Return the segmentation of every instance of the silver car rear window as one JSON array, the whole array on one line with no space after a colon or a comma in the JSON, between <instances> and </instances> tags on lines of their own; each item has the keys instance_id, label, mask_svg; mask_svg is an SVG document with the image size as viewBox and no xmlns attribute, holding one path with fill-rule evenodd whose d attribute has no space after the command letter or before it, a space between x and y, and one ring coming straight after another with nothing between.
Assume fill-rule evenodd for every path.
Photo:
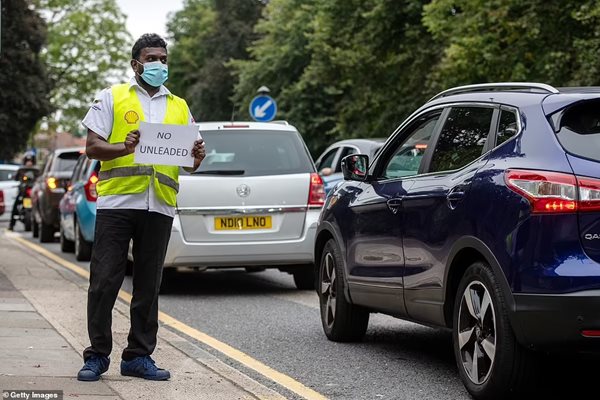
<instances>
[{"instance_id":1,"label":"silver car rear window","mask_svg":"<svg viewBox=\"0 0 600 400\"><path fill-rule=\"evenodd\" d=\"M76 164L78 159L82 154L79 152L66 152L64 153L60 153L57 157L53 165L53 171L72 171Z\"/></svg>"},{"instance_id":2,"label":"silver car rear window","mask_svg":"<svg viewBox=\"0 0 600 400\"><path fill-rule=\"evenodd\" d=\"M0 168L0 181L11 181L15 179L15 176L17 171L12 169L6 169Z\"/></svg>"},{"instance_id":3,"label":"silver car rear window","mask_svg":"<svg viewBox=\"0 0 600 400\"><path fill-rule=\"evenodd\" d=\"M205 142L206 156L200 168L195 174L202 175L223 175L250 176L291 174L312 172L312 162L298 133L293 131L228 130L221 130L217 131L200 131Z\"/></svg>"}]
</instances>

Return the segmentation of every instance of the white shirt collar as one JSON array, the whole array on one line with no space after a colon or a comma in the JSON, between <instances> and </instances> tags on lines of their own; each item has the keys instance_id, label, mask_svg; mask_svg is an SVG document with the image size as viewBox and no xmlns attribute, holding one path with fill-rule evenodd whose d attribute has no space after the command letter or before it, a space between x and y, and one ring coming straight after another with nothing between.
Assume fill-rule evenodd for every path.
<instances>
[{"instance_id":1,"label":"white shirt collar","mask_svg":"<svg viewBox=\"0 0 600 400\"><path fill-rule=\"evenodd\" d=\"M172 93L163 85L161 85L158 92L156 93L154 97L165 96L172 96ZM130 86L130 88L132 87L136 87L146 93L147 93L145 89L144 88L140 86L135 77L131 77L129 82Z\"/></svg>"}]
</instances>

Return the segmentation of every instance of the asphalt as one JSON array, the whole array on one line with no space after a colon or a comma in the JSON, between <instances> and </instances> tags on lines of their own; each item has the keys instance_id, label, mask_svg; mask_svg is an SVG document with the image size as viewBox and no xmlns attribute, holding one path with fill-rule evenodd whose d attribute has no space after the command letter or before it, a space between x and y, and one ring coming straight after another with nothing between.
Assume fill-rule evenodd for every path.
<instances>
[{"instance_id":1,"label":"asphalt","mask_svg":"<svg viewBox=\"0 0 600 400\"><path fill-rule=\"evenodd\" d=\"M450 332L426 327L379 314L372 314L365 340L360 343L332 343L325 338L320 324L317 295L312 291L297 291L289 275L272 270L258 273L231 270L200 272L182 271L170 280L166 292L159 297L161 311L211 337L217 339L333 400L392 399L470 399L460 381L452 352ZM561 358L550 356L540 366L541 381L531 382L540 395L533 398L597 398L596 372L597 360L586 361L578 358ZM297 399L301 397L239 362L239 358L230 358L205 343L169 326L162 326L160 332L162 339L173 333L179 338L168 342L211 371L221 372L238 386L246 387L245 381L258 383L260 388L269 388L286 398ZM82 278L54 265L44 257L36 256L47 269L53 270L84 291L86 286ZM61 253L57 242L42 245L46 251L83 269L89 268L87 264L77 262L72 254ZM77 305L65 314L84 315L83 306ZM0 237L0 270L5 258L5 248L1 246L4 239ZM29 234L18 232L20 238L40 246ZM127 315L127 306L119 302L116 314ZM125 291L131 292L131 282L128 277L122 286ZM117 372L107 377L109 382L120 377ZM63 299L58 304L69 304L70 299ZM180 379L181 370L174 374L174 379ZM23 293L36 293L33 288ZM16 257L17 266L23 258ZM161 356L157 359L162 363L165 359ZM81 344L71 347L81 349Z\"/></svg>"},{"instance_id":2,"label":"asphalt","mask_svg":"<svg viewBox=\"0 0 600 400\"><path fill-rule=\"evenodd\" d=\"M109 371L97 382L78 382L75 377L83 362L81 354L88 343L85 315L87 284L78 276L15 242L2 233L0 237L0 339L0 389L4 396L31 390L62 390L64 398L93 399L224 399L283 399L284 397L218 360L188 340L168 329L160 328L157 348L153 356L159 366L171 370L172 380L165 382L152 382L141 379L121 376L118 369L120 351L125 345L129 325L128 306L118 300L113 313L114 350Z\"/></svg>"}]
</instances>

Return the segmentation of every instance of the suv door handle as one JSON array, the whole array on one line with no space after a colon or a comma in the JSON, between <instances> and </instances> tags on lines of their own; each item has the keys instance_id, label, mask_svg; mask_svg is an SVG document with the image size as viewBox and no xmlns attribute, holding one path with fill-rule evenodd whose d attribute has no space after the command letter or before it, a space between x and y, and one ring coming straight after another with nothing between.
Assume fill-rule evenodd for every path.
<instances>
[{"instance_id":1,"label":"suv door handle","mask_svg":"<svg viewBox=\"0 0 600 400\"><path fill-rule=\"evenodd\" d=\"M459 189L455 191L452 191L446 196L447 200L447 204L450 209L454 210L457 206L460 201L465 197L465 192Z\"/></svg>"},{"instance_id":2,"label":"suv door handle","mask_svg":"<svg viewBox=\"0 0 600 400\"><path fill-rule=\"evenodd\" d=\"M393 214L397 214L402 205L402 198L395 198L388 200L387 203L388 208Z\"/></svg>"}]
</instances>

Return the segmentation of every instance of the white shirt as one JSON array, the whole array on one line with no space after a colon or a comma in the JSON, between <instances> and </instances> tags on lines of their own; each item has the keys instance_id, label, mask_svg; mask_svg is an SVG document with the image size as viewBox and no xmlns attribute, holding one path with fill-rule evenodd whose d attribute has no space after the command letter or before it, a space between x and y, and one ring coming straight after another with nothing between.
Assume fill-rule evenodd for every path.
<instances>
[{"instance_id":1,"label":"white shirt","mask_svg":"<svg viewBox=\"0 0 600 400\"><path fill-rule=\"evenodd\" d=\"M175 208L164 203L155 195L153 180L145 192L137 194L99 196L97 200L97 209L138 209L156 212L172 217L175 215ZM100 92L82 122L83 125L106 140L111 136L113 123L113 98L111 88L106 88ZM146 122L155 123L163 123L166 114L167 96L171 96L171 92L164 86L160 87L158 92L152 98L137 82L133 76L129 83L137 92ZM189 119L189 124L196 123L188 109Z\"/></svg>"}]
</instances>

